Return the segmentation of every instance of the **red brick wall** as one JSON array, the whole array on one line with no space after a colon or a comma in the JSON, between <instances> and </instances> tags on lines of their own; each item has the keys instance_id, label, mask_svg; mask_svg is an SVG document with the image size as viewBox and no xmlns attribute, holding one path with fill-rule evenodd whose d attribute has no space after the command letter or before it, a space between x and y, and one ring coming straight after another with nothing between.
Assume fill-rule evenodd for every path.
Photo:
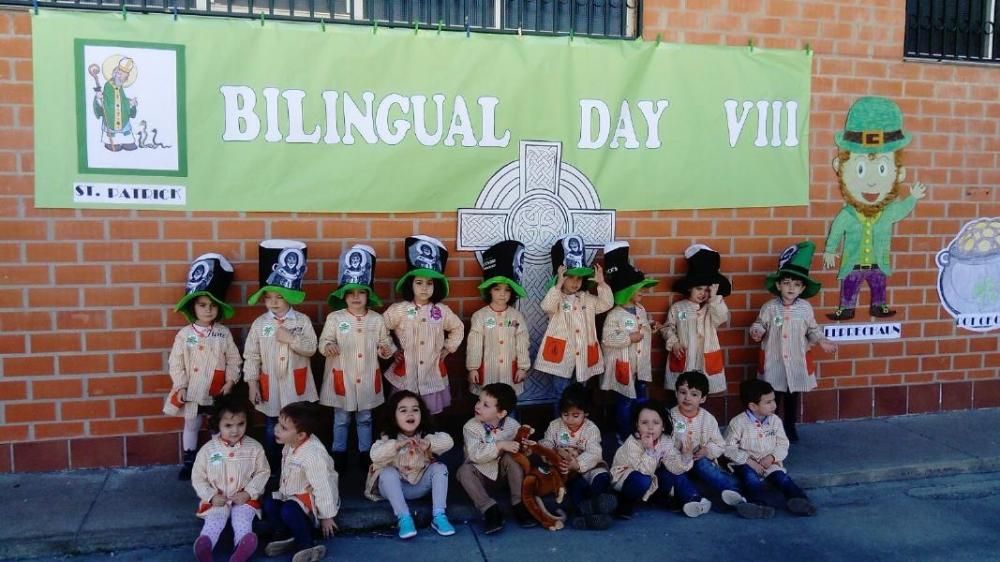
<instances>
[{"instance_id":1,"label":"red brick wall","mask_svg":"<svg viewBox=\"0 0 1000 562\"><path fill-rule=\"evenodd\" d=\"M672 296L667 291L674 271L683 271L682 250L693 241L706 242L724 254L723 270L732 276L737 291L727 300L733 318L722 334L732 391L742 378L751 376L756 357L745 330L768 295L760 288L782 247L807 237L820 242L841 203L830 163L836 149L832 139L856 96L883 94L899 101L914 139L905 158L910 175L929 185L929 195L899 227L893 245L897 271L890 280L890 298L903 325L903 339L894 342L846 344L820 364L820 389L805 396L802 414L809 421L1000 406L1000 354L997 333L978 335L958 329L937 301L935 256L969 219L1000 215L1000 67L901 62L905 1L880 2L797 0L645 0L645 38L677 42L803 48L808 41L815 52L811 122L811 206L792 208L618 213L617 236L631 241L638 266L665 280L648 304L652 311L664 312ZM25 11L0 11L0 296L0 472L177 462L179 420L160 415L162 397L170 383L165 371L168 348L182 319L169 308L177 300L190 259L208 250L224 252L238 268L230 302L244 302L255 282L257 242L266 237L300 238L310 244L310 300L300 309L320 322L343 244L367 240L379 252L379 294L390 295L390 282L403 271L401 238L414 232L438 236L453 249L456 230L455 213L375 215L49 210L33 208L33 117L30 19ZM472 255L455 252L447 273L454 281L451 303L466 319L481 304L474 294L481 273ZM819 314L834 308L838 294L834 271L821 271L817 258L814 271L827 289L813 301ZM241 306L231 324L239 338L259 309ZM722 417L740 407L731 398L713 400L709 406ZM860 308L857 321L867 321L867 313ZM465 392L457 377L455 394Z\"/></svg>"}]
</instances>

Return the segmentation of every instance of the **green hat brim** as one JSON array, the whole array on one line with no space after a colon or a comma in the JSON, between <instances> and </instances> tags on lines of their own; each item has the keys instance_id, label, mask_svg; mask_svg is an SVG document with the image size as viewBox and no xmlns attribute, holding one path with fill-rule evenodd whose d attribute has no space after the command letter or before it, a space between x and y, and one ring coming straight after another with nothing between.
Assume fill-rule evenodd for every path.
<instances>
[{"instance_id":1,"label":"green hat brim","mask_svg":"<svg viewBox=\"0 0 1000 562\"><path fill-rule=\"evenodd\" d=\"M902 138L886 144L880 145L864 145L851 141L847 141L843 139L844 131L835 132L835 143L840 149L856 153L877 153L894 152L903 148L909 144L912 138L909 133L904 133Z\"/></svg>"},{"instance_id":2,"label":"green hat brim","mask_svg":"<svg viewBox=\"0 0 1000 562\"><path fill-rule=\"evenodd\" d=\"M272 286L266 286L259 289L259 290L249 297L248 302L249 305L255 305L264 293L269 292L275 292L281 294L284 299L290 304L297 305L304 301L306 294L302 291L296 291L282 287Z\"/></svg>"},{"instance_id":3,"label":"green hat brim","mask_svg":"<svg viewBox=\"0 0 1000 562\"><path fill-rule=\"evenodd\" d=\"M496 276L486 280L478 286L481 294L485 296L486 291L490 289L493 285L501 283L506 284L517 294L519 298L526 298L527 296L525 289L521 285L506 277L502 276Z\"/></svg>"},{"instance_id":4,"label":"green hat brim","mask_svg":"<svg viewBox=\"0 0 1000 562\"><path fill-rule=\"evenodd\" d=\"M441 280L443 282L446 294L441 296L442 299L448 296L449 286L447 278L445 275L432 269L420 268L406 272L397 282L395 286L395 290L397 293L401 292L406 281L414 277L422 277Z\"/></svg>"},{"instance_id":5,"label":"green hat brim","mask_svg":"<svg viewBox=\"0 0 1000 562\"><path fill-rule=\"evenodd\" d=\"M553 275L550 279L545 285L544 290L546 292L553 287L554 287L557 281L558 277L557 275ZM590 289L595 288L598 284L592 279L585 279L585 283L583 288ZM581 275L575 275L573 276L585 277ZM569 275L568 271L565 275ZM580 269L576 270L579 271Z\"/></svg>"},{"instance_id":6,"label":"green hat brim","mask_svg":"<svg viewBox=\"0 0 1000 562\"><path fill-rule=\"evenodd\" d=\"M659 281L652 279L644 279L644 280L613 293L615 305L622 306L629 302L636 292L646 287L650 287L656 285Z\"/></svg>"},{"instance_id":7,"label":"green hat brim","mask_svg":"<svg viewBox=\"0 0 1000 562\"><path fill-rule=\"evenodd\" d=\"M186 295L180 299L174 308L174 312L180 312L186 317L189 322L195 322L196 318L191 314L187 308L188 303L199 296L207 296L219 306L223 319L229 320L234 314L234 310L232 306L218 299L211 293L207 291L196 291Z\"/></svg>"},{"instance_id":8,"label":"green hat brim","mask_svg":"<svg viewBox=\"0 0 1000 562\"><path fill-rule=\"evenodd\" d=\"M345 308L344 296L348 291L355 290L363 290L367 292L368 296L368 307L382 308L383 304L381 300L374 292L371 287L363 284L358 284L350 283L339 287L329 295L327 301L330 306L337 309Z\"/></svg>"},{"instance_id":9,"label":"green hat brim","mask_svg":"<svg viewBox=\"0 0 1000 562\"><path fill-rule=\"evenodd\" d=\"M801 280L805 284L805 288L799 297L807 299L817 294L821 288L821 283L809 277L797 272L789 270L780 270L767 276L765 282L765 288L771 293L777 296L781 296L776 284L778 279L785 276L792 277Z\"/></svg>"}]
</instances>

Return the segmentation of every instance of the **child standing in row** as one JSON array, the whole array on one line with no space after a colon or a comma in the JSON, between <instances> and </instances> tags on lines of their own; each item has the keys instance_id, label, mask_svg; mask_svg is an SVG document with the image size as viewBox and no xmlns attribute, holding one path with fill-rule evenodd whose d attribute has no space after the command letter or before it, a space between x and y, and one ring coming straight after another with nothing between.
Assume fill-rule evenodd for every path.
<instances>
[{"instance_id":1,"label":"child standing in row","mask_svg":"<svg viewBox=\"0 0 1000 562\"><path fill-rule=\"evenodd\" d=\"M199 431L215 396L228 393L240 376L241 357L229 329L217 321L220 315L227 320L233 316L234 309L225 302L225 294L232 280L233 268L226 258L216 253L209 253L197 257L189 268L186 292L173 309L177 312L181 312L190 323L177 333L168 360L172 387L164 403L163 411L166 415L183 416L185 420L182 436L183 464L178 476L179 480L189 480L195 459Z\"/></svg>"},{"instance_id":2,"label":"child standing in row","mask_svg":"<svg viewBox=\"0 0 1000 562\"><path fill-rule=\"evenodd\" d=\"M395 289L405 300L391 305L384 314L385 325L396 337L402 350L396 353L396 359L385 373L386 378L395 388L409 390L423 397L431 414L438 414L450 404L451 396L445 358L456 351L464 338L464 324L447 306L439 302L448 296L448 282L443 272L447 263L448 252L441 242L428 236L419 235L405 238L405 253L408 271L398 280Z\"/></svg>"},{"instance_id":3,"label":"child standing in row","mask_svg":"<svg viewBox=\"0 0 1000 562\"><path fill-rule=\"evenodd\" d=\"M779 404L784 403L783 420L786 435L793 444L798 441L796 426L799 405L798 394L816 388L816 369L810 348L817 344L827 353L834 353L838 347L824 337L822 329L816 322L812 306L806 300L819 292L821 284L808 276L815 246L810 240L786 248L780 257L778 270L766 278L765 288L778 297L763 304L757 319L750 328L750 337L755 342L761 342L758 376L769 383L776 390Z\"/></svg>"},{"instance_id":4,"label":"child standing in row","mask_svg":"<svg viewBox=\"0 0 1000 562\"><path fill-rule=\"evenodd\" d=\"M523 269L524 245L516 241L507 240L494 245L481 253L484 281L478 287L487 305L474 313L471 319L466 351L466 365L471 393L478 395L483 386L495 383L503 383L512 387L516 395L520 396L527 370L530 366L528 325L522 313L513 306L518 298L526 297L526 293L520 282L520 273Z\"/></svg>"},{"instance_id":5,"label":"child standing in row","mask_svg":"<svg viewBox=\"0 0 1000 562\"><path fill-rule=\"evenodd\" d=\"M602 268L598 263L594 268L586 267L583 239L579 235L571 234L558 239L550 251L554 275L553 284L539 306L550 317L540 352L536 358L534 366L539 371L551 374L555 392L561 395L567 386L575 380L584 383L593 376L602 373L605 369L597 336L596 316L611 309L614 303L611 289L605 282ZM592 274L597 285L597 297L586 291L587 280Z\"/></svg>"},{"instance_id":6,"label":"child standing in row","mask_svg":"<svg viewBox=\"0 0 1000 562\"><path fill-rule=\"evenodd\" d=\"M381 315L368 309L370 304L381 308L382 302L375 293L373 285L376 257L373 249L365 245L354 245L340 257L339 287L328 296L328 303L334 311L329 313L319 339L319 349L326 359L319 404L334 407L333 440L332 450L336 465L342 470L346 467L349 426L352 415L355 421L360 466L366 472L370 460L369 453L373 441L372 410L383 403L382 375L378 359L390 359L396 350Z\"/></svg>"},{"instance_id":7,"label":"child standing in row","mask_svg":"<svg viewBox=\"0 0 1000 562\"><path fill-rule=\"evenodd\" d=\"M451 449L455 443L447 432L434 432L432 419L426 406L417 394L406 390L400 390L393 394L388 400L386 431L371 448L372 462L365 486L365 496L373 501L388 499L398 522L398 536L404 540L417 535L416 527L406 500L422 498L430 493L432 497L432 528L442 536L454 535L455 531L446 514L448 487L448 468L436 458Z\"/></svg>"},{"instance_id":8,"label":"child standing in row","mask_svg":"<svg viewBox=\"0 0 1000 562\"><path fill-rule=\"evenodd\" d=\"M652 334L651 324L646 310L640 303L645 288L655 285L657 281L645 278L643 272L635 268L629 261L629 244L625 242L615 242L604 246L605 275L614 295L615 306L605 318L602 335L602 345L605 361L605 367L601 386L602 390L613 390L616 394L616 422L619 444L623 442L633 430L631 426L631 409L636 400L642 401L647 398L646 384L652 380L650 359Z\"/></svg>"},{"instance_id":9,"label":"child standing in row","mask_svg":"<svg viewBox=\"0 0 1000 562\"><path fill-rule=\"evenodd\" d=\"M248 303L254 306L263 295L266 311L253 322L246 339L244 353L244 376L250 388L250 398L258 410L266 416L264 445L274 475L278 473L280 453L274 434L280 410L286 405L301 401L315 402L318 398L309 360L317 348L317 338L311 321L308 317L293 310L291 306L301 303L305 297L302 287L306 266L306 244L297 241L272 239L261 242L259 249L259 269L260 289L249 298Z\"/></svg>"},{"instance_id":10,"label":"child standing in row","mask_svg":"<svg viewBox=\"0 0 1000 562\"><path fill-rule=\"evenodd\" d=\"M668 355L665 384L669 392L675 389L678 374L689 371L699 371L707 374L709 381L709 391L712 395L726 391L724 359L717 333L718 327L729 320L729 311L723 299L731 294L732 283L719 272L721 260L720 255L706 245L695 244L684 250L688 265L687 274L673 284L674 291L684 294L686 299L675 302L669 309L666 324L661 328Z\"/></svg>"},{"instance_id":11,"label":"child standing in row","mask_svg":"<svg viewBox=\"0 0 1000 562\"><path fill-rule=\"evenodd\" d=\"M260 443L245 434L252 410L245 383L238 383L229 394L220 395L216 398L210 424L215 435L199 450L193 467L192 484L200 500L197 516L204 520L202 531L194 544L196 559L200 562L212 562L212 551L228 521L232 522L234 551L229 560L233 562L243 562L249 559L257 548L258 540L252 529L253 518L261 516L261 498L270 473L264 450Z\"/></svg>"}]
</instances>

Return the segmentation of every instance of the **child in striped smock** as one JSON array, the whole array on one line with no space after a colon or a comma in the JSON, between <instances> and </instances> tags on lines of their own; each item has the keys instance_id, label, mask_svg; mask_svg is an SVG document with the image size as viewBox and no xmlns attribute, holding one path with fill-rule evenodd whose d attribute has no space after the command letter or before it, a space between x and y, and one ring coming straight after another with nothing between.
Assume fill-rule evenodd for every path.
<instances>
[{"instance_id":1,"label":"child in striped smock","mask_svg":"<svg viewBox=\"0 0 1000 562\"><path fill-rule=\"evenodd\" d=\"M197 449L198 433L215 397L229 392L235 382L239 380L241 357L228 328L216 321L220 318L231 319L235 310L225 302L225 295L233 276L233 267L223 256L210 252L195 259L189 270L185 294L173 309L183 314L190 324L181 329L175 337L168 361L172 386L163 406L163 412L168 415L185 417L182 436L183 452L183 464L178 477L181 481L190 479Z\"/></svg>"},{"instance_id":2,"label":"child in striped smock","mask_svg":"<svg viewBox=\"0 0 1000 562\"><path fill-rule=\"evenodd\" d=\"M484 280L479 289L487 305L474 313L471 319L466 351L466 364L471 392L477 396L483 386L495 383L503 383L512 387L517 395L521 394L526 373L530 367L528 326L522 313L513 306L518 298L526 297L526 292L520 284L520 273L523 269L524 245L519 242L507 240L494 245L481 253Z\"/></svg>"},{"instance_id":3,"label":"child in striped smock","mask_svg":"<svg viewBox=\"0 0 1000 562\"><path fill-rule=\"evenodd\" d=\"M339 510L338 474L335 469L333 460L314 432L319 414L319 406L308 402L295 402L282 408L275 429L275 439L283 446L281 475L279 488L264 502L264 512L274 531L274 536L265 549L266 556L275 556L294 550L293 562L313 562L323 559L327 549L322 545L315 545L312 531L318 526L324 538L331 538L337 528L334 519Z\"/></svg>"},{"instance_id":4,"label":"child in striped smock","mask_svg":"<svg viewBox=\"0 0 1000 562\"><path fill-rule=\"evenodd\" d=\"M409 390L420 395L427 405L431 414L438 414L451 404L450 386L445 358L456 351L464 338L464 325L449 307L439 302L448 296L448 281L444 274L448 253L441 242L431 237L417 235L405 239L405 253L408 271L398 281L394 289L405 299L390 306L384 314L385 325L398 339L401 350L396 353L396 359L385 373L386 378L395 388Z\"/></svg>"},{"instance_id":5,"label":"child in striped smock","mask_svg":"<svg viewBox=\"0 0 1000 562\"><path fill-rule=\"evenodd\" d=\"M317 338L310 318L293 310L292 306L302 302L306 295L301 289L305 272L306 246L300 242L288 240L267 240L261 243L259 250L259 263L260 289L248 299L250 305L256 304L262 296L267 310L252 323L245 342L244 355L244 375L250 389L250 398L258 410L266 416L264 444L273 473L277 476L281 450L273 436L281 408L288 404L300 401L315 402L318 398L312 373L310 358L317 350Z\"/></svg>"},{"instance_id":6,"label":"child in striped smock","mask_svg":"<svg viewBox=\"0 0 1000 562\"><path fill-rule=\"evenodd\" d=\"M200 500L197 515L204 520L202 531L194 544L196 559L200 562L213 561L212 551L228 521L232 523L235 548L229 561L242 562L249 559L257 549L257 537L252 531L252 520L261 515L261 497L270 474L264 450L260 443L245 434L252 410L245 383L238 383L230 393L217 396L210 424L215 435L198 452L192 471L192 485Z\"/></svg>"},{"instance_id":7,"label":"child in striped smock","mask_svg":"<svg viewBox=\"0 0 1000 562\"><path fill-rule=\"evenodd\" d=\"M605 318L602 335L602 345L605 361L601 389L615 391L616 405L616 422L619 445L623 442L633 430L631 426L631 408L637 400L641 401L647 398L646 384L652 380L650 357L651 352L652 328L648 314L640 302L645 289L656 284L655 280L645 278L643 272L635 268L629 261L629 246L627 242L613 242L604 247L605 276L614 296L615 306Z\"/></svg>"},{"instance_id":8,"label":"child in striped smock","mask_svg":"<svg viewBox=\"0 0 1000 562\"><path fill-rule=\"evenodd\" d=\"M400 390L393 394L388 400L386 430L372 448L372 466L368 473L364 496L374 501L388 499L398 520L398 536L404 540L417 535L415 524L406 500L420 498L430 493L432 497L432 528L443 537L456 533L446 514L448 487L448 468L436 458L451 449L454 443L448 432L433 432L433 421L426 406L417 394L406 390Z\"/></svg>"},{"instance_id":9,"label":"child in striped smock","mask_svg":"<svg viewBox=\"0 0 1000 562\"><path fill-rule=\"evenodd\" d=\"M808 391L816 387L816 369L811 350L812 346L817 344L827 353L834 353L838 347L825 338L822 329L816 322L812 306L805 300L819 292L821 284L808 276L815 246L810 240L785 248L780 258L778 271L767 276L764 287L778 297L763 304L757 319L749 329L752 341L761 343L758 367L758 377L770 383L775 390L779 406L783 404L783 425L788 439L793 443L798 441L796 426L799 406L799 393Z\"/></svg>"},{"instance_id":10,"label":"child in striped smock","mask_svg":"<svg viewBox=\"0 0 1000 562\"><path fill-rule=\"evenodd\" d=\"M384 402L382 376L378 358L389 359L396 350L381 315L368 309L370 304L380 308L382 304L373 287L376 256L372 248L364 245L354 245L341 256L340 265L339 287L328 296L328 303L335 310L328 315L319 339L318 349L326 358L323 381L320 393L320 404L334 407L333 440L332 451L337 467L343 471L346 467L349 426L352 415L355 421L360 465L365 473L370 462L369 451L373 441L372 410Z\"/></svg>"}]
</instances>

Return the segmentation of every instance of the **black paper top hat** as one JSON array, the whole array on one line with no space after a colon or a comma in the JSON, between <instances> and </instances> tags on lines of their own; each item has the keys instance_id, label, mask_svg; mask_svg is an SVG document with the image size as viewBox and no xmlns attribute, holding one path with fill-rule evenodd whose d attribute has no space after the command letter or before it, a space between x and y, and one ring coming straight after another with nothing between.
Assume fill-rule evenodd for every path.
<instances>
[{"instance_id":1,"label":"black paper top hat","mask_svg":"<svg viewBox=\"0 0 1000 562\"><path fill-rule=\"evenodd\" d=\"M447 297L449 288L447 279L443 273L447 263L448 251L438 239L423 235L416 235L411 237L407 237L404 242L407 271L396 283L395 289L398 294L401 290L405 282L413 277L423 277L433 279L440 279L444 285L444 294L441 298Z\"/></svg>"},{"instance_id":2,"label":"black paper top hat","mask_svg":"<svg viewBox=\"0 0 1000 562\"><path fill-rule=\"evenodd\" d=\"M344 296L348 291L358 289L367 291L369 306L382 307L382 302L374 291L374 275L376 260L375 252L372 247L360 244L355 244L340 256L338 281L339 287L329 295L328 302L330 306L339 309L345 307Z\"/></svg>"},{"instance_id":3,"label":"black paper top hat","mask_svg":"<svg viewBox=\"0 0 1000 562\"><path fill-rule=\"evenodd\" d=\"M234 313L233 307L225 302L225 295L233 278L233 268L229 261L221 255L216 253L207 253L200 256L193 261L188 271L185 294L174 307L175 312L181 312L191 322L197 320L187 306L190 301L200 296L207 296L219 306L224 320L232 317Z\"/></svg>"},{"instance_id":4,"label":"black paper top hat","mask_svg":"<svg viewBox=\"0 0 1000 562\"><path fill-rule=\"evenodd\" d=\"M770 293L781 296L776 284L779 278L786 276L790 276L800 280L806 285L799 297L805 299L810 298L820 291L821 284L809 276L811 264L815 249L815 244L808 240L786 248L779 258L778 270L774 273L768 275L765 281L765 286Z\"/></svg>"},{"instance_id":5,"label":"black paper top hat","mask_svg":"<svg viewBox=\"0 0 1000 562\"><path fill-rule=\"evenodd\" d=\"M477 287L483 295L495 284L504 283L510 286L511 290L521 298L526 298L527 294L521 283L523 271L523 259L525 247L520 241L506 240L495 244L482 252L482 263L484 282Z\"/></svg>"},{"instance_id":6,"label":"black paper top hat","mask_svg":"<svg viewBox=\"0 0 1000 562\"><path fill-rule=\"evenodd\" d=\"M647 279L642 271L635 268L629 259L629 243L624 241L617 241L606 244L604 248L604 270L605 278L613 293L615 304L621 306L629 302L635 293L645 287L656 285L658 281L651 279Z\"/></svg>"},{"instance_id":7,"label":"black paper top hat","mask_svg":"<svg viewBox=\"0 0 1000 562\"><path fill-rule=\"evenodd\" d=\"M568 234L555 241L550 253L552 265L553 275L557 275L559 266L566 265L565 276L590 277L595 271L587 265L586 250L583 238L577 234Z\"/></svg>"},{"instance_id":8,"label":"black paper top hat","mask_svg":"<svg viewBox=\"0 0 1000 562\"><path fill-rule=\"evenodd\" d=\"M716 284L720 285L717 294L725 297L731 294L732 286L730 281L720 273L721 258L719 254L706 245L702 244L693 244L686 249L684 254L688 264L687 274L673 284L673 290L687 295L692 287Z\"/></svg>"},{"instance_id":9,"label":"black paper top hat","mask_svg":"<svg viewBox=\"0 0 1000 562\"><path fill-rule=\"evenodd\" d=\"M259 279L260 289L248 298L248 303L254 305L265 292L277 292L292 305L299 304L306 298L302 288L306 268L307 247L303 242L291 240L277 239L270 239L260 243L258 256L259 264Z\"/></svg>"}]
</instances>

